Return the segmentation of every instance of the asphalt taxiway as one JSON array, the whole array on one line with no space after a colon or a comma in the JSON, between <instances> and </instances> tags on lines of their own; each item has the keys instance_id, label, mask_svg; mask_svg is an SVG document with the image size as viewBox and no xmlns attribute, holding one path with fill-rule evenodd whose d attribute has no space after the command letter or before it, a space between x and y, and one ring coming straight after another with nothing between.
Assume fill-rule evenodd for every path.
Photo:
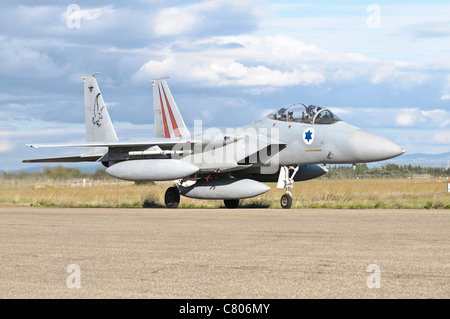
<instances>
[{"instance_id":1,"label":"asphalt taxiway","mask_svg":"<svg viewBox=\"0 0 450 319\"><path fill-rule=\"evenodd\" d=\"M450 298L450 210L352 210L204 209L109 209L0 207L0 298Z\"/></svg>"}]
</instances>

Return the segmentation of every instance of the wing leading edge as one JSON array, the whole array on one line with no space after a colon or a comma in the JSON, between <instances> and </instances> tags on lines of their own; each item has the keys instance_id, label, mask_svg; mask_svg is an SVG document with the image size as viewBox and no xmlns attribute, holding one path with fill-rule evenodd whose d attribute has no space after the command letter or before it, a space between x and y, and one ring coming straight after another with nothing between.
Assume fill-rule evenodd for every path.
<instances>
[{"instance_id":1,"label":"wing leading edge","mask_svg":"<svg viewBox=\"0 0 450 319\"><path fill-rule=\"evenodd\" d=\"M198 141L184 140L169 140L165 139L164 141L158 140L139 142L96 142L77 144L27 144L28 147L36 148L82 147L87 149L86 153L78 156L60 157L23 160L22 163L46 163L69 162L99 162L110 154L122 149L126 150L128 154L134 150L142 152L149 149L156 147L161 150L161 154L164 153L162 150L180 149L189 148ZM95 153L88 151L90 149L94 151L100 148L107 148L108 152L99 152Z\"/></svg>"},{"instance_id":2,"label":"wing leading edge","mask_svg":"<svg viewBox=\"0 0 450 319\"><path fill-rule=\"evenodd\" d=\"M98 162L105 155L101 154L97 154L99 155L92 155L82 156L84 155L79 156L61 157L50 158L34 159L24 160L21 162L26 163L60 163L68 162L66 163L73 162Z\"/></svg>"}]
</instances>

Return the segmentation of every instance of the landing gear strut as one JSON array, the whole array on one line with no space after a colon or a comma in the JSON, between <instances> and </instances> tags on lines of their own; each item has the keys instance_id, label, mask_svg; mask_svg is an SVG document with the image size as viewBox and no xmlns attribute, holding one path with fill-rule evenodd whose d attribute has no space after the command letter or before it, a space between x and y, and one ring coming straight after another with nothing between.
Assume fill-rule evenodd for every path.
<instances>
[{"instance_id":1,"label":"landing gear strut","mask_svg":"<svg viewBox=\"0 0 450 319\"><path fill-rule=\"evenodd\" d=\"M179 204L180 200L180 194L177 188L175 187L171 187L166 190L164 199L167 208L177 208Z\"/></svg>"},{"instance_id":2,"label":"landing gear strut","mask_svg":"<svg viewBox=\"0 0 450 319\"><path fill-rule=\"evenodd\" d=\"M299 169L298 165L294 166L285 166L281 167L278 181L277 188L285 188L286 190L286 194L284 194L281 198L280 203L282 208L287 209L291 208L292 202L292 194L290 193L290 189L292 189L294 185L294 178L296 174Z\"/></svg>"}]
</instances>

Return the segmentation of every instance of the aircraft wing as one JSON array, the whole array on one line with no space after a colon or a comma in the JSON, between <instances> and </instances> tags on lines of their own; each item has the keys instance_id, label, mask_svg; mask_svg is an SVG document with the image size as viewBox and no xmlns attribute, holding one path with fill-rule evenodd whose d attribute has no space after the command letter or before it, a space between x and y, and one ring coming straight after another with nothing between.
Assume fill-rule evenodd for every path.
<instances>
[{"instance_id":1,"label":"aircraft wing","mask_svg":"<svg viewBox=\"0 0 450 319\"><path fill-rule=\"evenodd\" d=\"M100 160L103 156L103 154L98 155L77 156L63 157L47 158L35 159L24 160L21 162L26 163L48 163L69 162L96 162Z\"/></svg>"},{"instance_id":2,"label":"aircraft wing","mask_svg":"<svg viewBox=\"0 0 450 319\"><path fill-rule=\"evenodd\" d=\"M22 163L46 163L69 162L96 162L101 161L108 152L109 148L110 153L114 150L123 150L130 155L145 155L145 153L148 149L148 154L160 154L164 152L163 150L170 150L176 146L178 150L180 147L193 145L193 144L198 142L193 140L165 139L157 139L141 142L92 142L76 144L27 144L26 146L38 149L36 148L80 147L87 148L86 154L76 156L62 157L46 158L23 160ZM141 153L139 154L132 154L133 150L137 150L133 153ZM93 153L89 151L93 149Z\"/></svg>"},{"instance_id":3,"label":"aircraft wing","mask_svg":"<svg viewBox=\"0 0 450 319\"><path fill-rule=\"evenodd\" d=\"M40 148L63 147L88 147L86 148L94 147L96 148L101 147L122 148L143 147L148 146L148 147L157 145L158 146L166 148L175 146L176 145L188 145L192 144L197 143L197 141L189 140L169 140L166 139L162 140L155 140L140 142L96 142L76 144L26 144L26 146L34 148Z\"/></svg>"}]
</instances>

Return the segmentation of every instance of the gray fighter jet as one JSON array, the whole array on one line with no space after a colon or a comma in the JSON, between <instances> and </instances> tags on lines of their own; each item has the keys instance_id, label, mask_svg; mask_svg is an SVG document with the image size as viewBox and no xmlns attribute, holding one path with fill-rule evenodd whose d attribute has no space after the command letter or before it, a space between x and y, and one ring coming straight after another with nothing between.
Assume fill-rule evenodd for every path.
<instances>
[{"instance_id":1,"label":"gray fighter jet","mask_svg":"<svg viewBox=\"0 0 450 319\"><path fill-rule=\"evenodd\" d=\"M280 202L283 208L290 208L292 204L291 190L295 181L303 181L319 177L327 172L326 164L347 164L364 163L384 160L398 156L406 152L400 146L384 138L344 122L328 109L313 105L297 103L282 107L271 113L261 120L243 127L228 129L224 132L217 130L203 130L197 120L194 124L194 136L188 130L179 111L165 78L153 79L153 103L155 138L142 141L122 142L118 140L104 101L95 77L96 73L83 76L86 132L86 143L57 145L51 144L28 144L32 148L47 147L85 147L84 153L78 156L23 160L27 163L72 162L98 162L107 167L106 173L119 179L135 181L173 181L173 185L165 192L165 205L170 208L176 208L180 201L180 195L193 198L223 200L226 208L237 208L241 199L255 197L271 189L263 182L277 182L277 188L287 189Z\"/></svg>"}]
</instances>

